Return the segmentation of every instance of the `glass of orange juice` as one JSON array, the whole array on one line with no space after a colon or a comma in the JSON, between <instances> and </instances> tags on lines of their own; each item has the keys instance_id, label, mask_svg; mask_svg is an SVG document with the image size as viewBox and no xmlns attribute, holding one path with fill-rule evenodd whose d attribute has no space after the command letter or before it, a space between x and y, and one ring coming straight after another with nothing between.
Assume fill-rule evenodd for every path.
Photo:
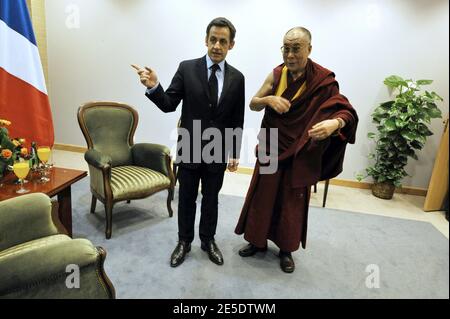
<instances>
[{"instance_id":1,"label":"glass of orange juice","mask_svg":"<svg viewBox=\"0 0 450 319\"><path fill-rule=\"evenodd\" d=\"M17 162L13 164L13 170L14 174L18 177L20 183L20 187L16 192L16 193L21 194L27 193L30 191L23 187L25 177L27 176L30 170L29 162L28 161L24 161L22 162Z\"/></svg>"},{"instance_id":2,"label":"glass of orange juice","mask_svg":"<svg viewBox=\"0 0 450 319\"><path fill-rule=\"evenodd\" d=\"M39 159L43 164L43 168L41 171L41 177L39 181L39 182L44 183L45 183L51 180L47 177L48 173L49 165L47 164L50 158L51 152L51 151L50 147L46 146L41 146L37 148L37 154L39 158Z\"/></svg>"}]
</instances>

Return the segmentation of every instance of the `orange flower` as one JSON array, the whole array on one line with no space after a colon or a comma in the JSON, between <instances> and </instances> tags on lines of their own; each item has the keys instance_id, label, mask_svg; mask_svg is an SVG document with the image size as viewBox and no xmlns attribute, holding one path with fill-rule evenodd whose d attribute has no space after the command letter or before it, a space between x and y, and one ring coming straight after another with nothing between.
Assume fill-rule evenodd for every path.
<instances>
[{"instance_id":1,"label":"orange flower","mask_svg":"<svg viewBox=\"0 0 450 319\"><path fill-rule=\"evenodd\" d=\"M8 149L3 149L1 152L1 156L6 159L9 159L12 155L12 151Z\"/></svg>"},{"instance_id":2,"label":"orange flower","mask_svg":"<svg viewBox=\"0 0 450 319\"><path fill-rule=\"evenodd\" d=\"M0 119L0 126L8 126L12 123L10 121L2 119Z\"/></svg>"},{"instance_id":3,"label":"orange flower","mask_svg":"<svg viewBox=\"0 0 450 319\"><path fill-rule=\"evenodd\" d=\"M24 156L28 155L28 149L26 148L21 148L20 153L23 157Z\"/></svg>"}]
</instances>

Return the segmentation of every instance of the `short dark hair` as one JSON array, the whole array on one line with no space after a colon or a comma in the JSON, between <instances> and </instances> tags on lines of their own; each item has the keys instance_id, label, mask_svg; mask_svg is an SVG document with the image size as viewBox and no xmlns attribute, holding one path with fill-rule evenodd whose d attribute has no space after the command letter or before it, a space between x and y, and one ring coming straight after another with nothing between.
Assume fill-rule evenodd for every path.
<instances>
[{"instance_id":1,"label":"short dark hair","mask_svg":"<svg viewBox=\"0 0 450 319\"><path fill-rule=\"evenodd\" d=\"M227 19L223 17L219 17L212 20L207 27L206 32L207 37L209 36L209 32L212 26L221 27L228 27L228 28L230 32L230 41L234 41L236 30L233 24Z\"/></svg>"}]
</instances>

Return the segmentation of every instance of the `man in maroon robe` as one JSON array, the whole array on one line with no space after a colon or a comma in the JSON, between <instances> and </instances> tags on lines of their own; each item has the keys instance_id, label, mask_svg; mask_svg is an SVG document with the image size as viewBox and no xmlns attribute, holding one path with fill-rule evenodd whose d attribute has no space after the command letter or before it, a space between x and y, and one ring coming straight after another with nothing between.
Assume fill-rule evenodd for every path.
<instances>
[{"instance_id":1,"label":"man in maroon robe","mask_svg":"<svg viewBox=\"0 0 450 319\"><path fill-rule=\"evenodd\" d=\"M251 182L235 233L244 235L249 244L238 252L243 258L267 249L267 240L273 241L280 249L280 267L285 272L294 272L295 266L291 253L301 245L306 248L307 220L311 186L319 181L336 177L342 170L342 164L347 143L354 143L358 118L356 113L345 96L341 95L334 73L309 59L312 47L310 31L302 27L297 27L288 31L284 37L282 49L284 63L274 69L269 75L250 103L250 108L254 111L265 110L257 150L257 160ZM264 137L270 136L269 129L276 129L278 134L275 143ZM274 156L269 156L270 160L266 161L261 159L274 148L279 152ZM268 174L268 166L278 165L276 171Z\"/></svg>"}]
</instances>

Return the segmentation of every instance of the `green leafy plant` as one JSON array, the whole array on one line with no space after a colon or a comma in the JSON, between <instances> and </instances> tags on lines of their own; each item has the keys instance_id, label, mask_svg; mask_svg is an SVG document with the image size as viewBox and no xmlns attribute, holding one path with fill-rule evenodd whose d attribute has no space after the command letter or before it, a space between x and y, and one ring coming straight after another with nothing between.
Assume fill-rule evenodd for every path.
<instances>
[{"instance_id":1,"label":"green leafy plant","mask_svg":"<svg viewBox=\"0 0 450 319\"><path fill-rule=\"evenodd\" d=\"M378 133L369 132L367 137L375 141L375 150L368 155L375 163L365 169L366 175L358 174L356 178L360 181L364 178L371 176L375 183L390 183L400 188L402 178L409 175L404 169L407 164L409 156L417 160L416 152L424 147L427 137L433 135L429 128L432 119L442 117L441 112L437 106L435 101L444 101L438 94L424 90L420 87L432 84L433 80L407 80L395 75L385 78L384 83L395 95L395 99L380 104L373 112L372 119L376 126Z\"/></svg>"},{"instance_id":2,"label":"green leafy plant","mask_svg":"<svg viewBox=\"0 0 450 319\"><path fill-rule=\"evenodd\" d=\"M5 172L9 166L13 165L14 161L19 158L28 159L29 155L27 148L24 147L25 139L20 138L10 139L8 130L7 126L11 125L11 121L0 119L0 179L5 173Z\"/></svg>"}]
</instances>

